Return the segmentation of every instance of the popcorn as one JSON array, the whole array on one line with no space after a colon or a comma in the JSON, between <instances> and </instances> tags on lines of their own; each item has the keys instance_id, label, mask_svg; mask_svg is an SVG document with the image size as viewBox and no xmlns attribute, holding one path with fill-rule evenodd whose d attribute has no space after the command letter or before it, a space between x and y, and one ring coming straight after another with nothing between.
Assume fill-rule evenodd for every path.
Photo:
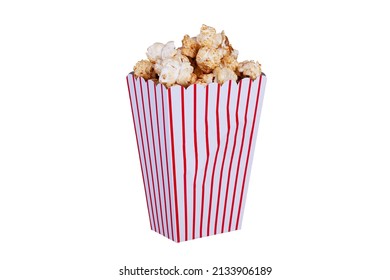
<instances>
[{"instance_id":1,"label":"popcorn","mask_svg":"<svg viewBox=\"0 0 390 280\"><path fill-rule=\"evenodd\" d=\"M182 41L182 46L181 50L182 54L186 56L191 58L195 58L200 47L199 43L197 42L196 38L190 38L189 35L185 35Z\"/></svg>"},{"instance_id":2,"label":"popcorn","mask_svg":"<svg viewBox=\"0 0 390 280\"><path fill-rule=\"evenodd\" d=\"M203 72L207 74L212 72L220 63L223 56L221 52L216 49L207 47L202 47L201 50L200 48L196 57L196 61L199 67Z\"/></svg>"},{"instance_id":3,"label":"popcorn","mask_svg":"<svg viewBox=\"0 0 390 280\"><path fill-rule=\"evenodd\" d=\"M251 79L255 79L259 76L261 75L261 65L257 62L252 61L254 60L248 61L247 60L240 63L239 63L238 67L238 71L245 77L250 77Z\"/></svg>"},{"instance_id":4,"label":"popcorn","mask_svg":"<svg viewBox=\"0 0 390 280\"><path fill-rule=\"evenodd\" d=\"M215 78L214 74L212 73L210 74L205 74L201 75L199 79L197 80L196 81L197 85L198 84L206 85L213 82Z\"/></svg>"},{"instance_id":5,"label":"popcorn","mask_svg":"<svg viewBox=\"0 0 390 280\"><path fill-rule=\"evenodd\" d=\"M161 53L161 57L163 60L166 59L172 58L177 52L176 48L175 50L174 42L172 41L168 41L162 49Z\"/></svg>"},{"instance_id":6,"label":"popcorn","mask_svg":"<svg viewBox=\"0 0 390 280\"><path fill-rule=\"evenodd\" d=\"M162 67L159 78L159 82L169 87L175 84L180 72L180 62L177 60L173 59L169 59L164 61L163 60Z\"/></svg>"},{"instance_id":7,"label":"popcorn","mask_svg":"<svg viewBox=\"0 0 390 280\"><path fill-rule=\"evenodd\" d=\"M154 72L153 65L150 61L146 60L142 60L138 62L137 62L133 69L134 71L134 75L138 77L142 77L145 79L151 79L156 77L156 73Z\"/></svg>"},{"instance_id":8,"label":"popcorn","mask_svg":"<svg viewBox=\"0 0 390 280\"><path fill-rule=\"evenodd\" d=\"M194 68L194 74L198 77L202 77L200 76L204 75L203 71L200 69L198 65L197 64Z\"/></svg>"},{"instance_id":9,"label":"popcorn","mask_svg":"<svg viewBox=\"0 0 390 280\"><path fill-rule=\"evenodd\" d=\"M197 79L197 76L193 73L189 73L186 71L181 70L179 75L177 79L177 84L187 87L188 86L195 83Z\"/></svg>"},{"instance_id":10,"label":"popcorn","mask_svg":"<svg viewBox=\"0 0 390 280\"><path fill-rule=\"evenodd\" d=\"M155 63L162 59L166 59L171 58L175 55L177 51L175 48L174 43L173 41L170 41L165 44L161 43L155 43L149 47L148 47L146 55L150 61L150 62Z\"/></svg>"},{"instance_id":11,"label":"popcorn","mask_svg":"<svg viewBox=\"0 0 390 280\"><path fill-rule=\"evenodd\" d=\"M223 37L221 33L217 34L215 28L211 27L208 26L203 24L201 28L201 32L197 37L197 41L200 45L202 47L217 48L221 45L222 41L222 37Z\"/></svg>"},{"instance_id":12,"label":"popcorn","mask_svg":"<svg viewBox=\"0 0 390 280\"><path fill-rule=\"evenodd\" d=\"M169 87L175 84L175 83L183 86L187 86L196 81L196 76L193 72L193 68L188 60L189 59L183 59L176 55L175 57L162 61L159 82Z\"/></svg>"},{"instance_id":13,"label":"popcorn","mask_svg":"<svg viewBox=\"0 0 390 280\"><path fill-rule=\"evenodd\" d=\"M161 74L161 71L164 66L165 62L169 61L170 57L169 59L162 60L164 59L158 59L156 63L154 64L154 68L155 72L159 75ZM185 62L189 62L189 60L186 56L182 55L180 50L177 50L176 53L172 58L176 60L181 63Z\"/></svg>"},{"instance_id":14,"label":"popcorn","mask_svg":"<svg viewBox=\"0 0 390 280\"><path fill-rule=\"evenodd\" d=\"M191 66L193 64L191 63L189 58L187 56L183 55L182 51L180 48L175 55L174 58L180 60L182 62L190 62Z\"/></svg>"},{"instance_id":15,"label":"popcorn","mask_svg":"<svg viewBox=\"0 0 390 280\"><path fill-rule=\"evenodd\" d=\"M162 49L163 49L165 45L157 42L158 43L155 43L149 47L148 47L146 55L150 61L150 62L155 63L160 59L161 59L161 55Z\"/></svg>"},{"instance_id":16,"label":"popcorn","mask_svg":"<svg viewBox=\"0 0 390 280\"><path fill-rule=\"evenodd\" d=\"M231 69L235 72L238 66L238 62L237 59L238 55L238 51L234 50L232 50L234 51L224 56L221 61L221 65L224 67L226 67Z\"/></svg>"},{"instance_id":17,"label":"popcorn","mask_svg":"<svg viewBox=\"0 0 390 280\"><path fill-rule=\"evenodd\" d=\"M237 81L237 76L233 70L229 68L223 68L217 67L213 72L213 73L215 76L215 81L218 83L222 84L226 82L227 81L232 80Z\"/></svg>"},{"instance_id":18,"label":"popcorn","mask_svg":"<svg viewBox=\"0 0 390 280\"><path fill-rule=\"evenodd\" d=\"M161 71L163 67L163 61L162 59L158 59L154 65L154 69L157 75L160 75L161 73Z\"/></svg>"},{"instance_id":19,"label":"popcorn","mask_svg":"<svg viewBox=\"0 0 390 280\"><path fill-rule=\"evenodd\" d=\"M187 58L187 61L182 61L180 65L180 71L176 81L177 84L184 86L188 86L196 81L196 76L193 72L193 68Z\"/></svg>"},{"instance_id":20,"label":"popcorn","mask_svg":"<svg viewBox=\"0 0 390 280\"><path fill-rule=\"evenodd\" d=\"M146 55L149 60L142 60L137 63L134 68L134 75L146 79L151 79L165 85L167 87L175 85L188 86L195 83L206 85L213 82L216 82L221 84L229 80L237 81L238 77L241 78L247 77L254 79L261 75L261 66L258 62L248 61L238 62L238 51L233 48L224 32L217 33L215 28L206 25L202 25L199 36L193 37L185 35L182 40L182 47L176 48L173 41L170 41L165 44L161 43L155 43L148 47Z\"/></svg>"},{"instance_id":21,"label":"popcorn","mask_svg":"<svg viewBox=\"0 0 390 280\"><path fill-rule=\"evenodd\" d=\"M221 47L228 50L230 52L234 51L233 50L233 48L230 43L227 36L225 35L224 31L221 32L222 38ZM238 56L238 51L237 54Z\"/></svg>"}]
</instances>

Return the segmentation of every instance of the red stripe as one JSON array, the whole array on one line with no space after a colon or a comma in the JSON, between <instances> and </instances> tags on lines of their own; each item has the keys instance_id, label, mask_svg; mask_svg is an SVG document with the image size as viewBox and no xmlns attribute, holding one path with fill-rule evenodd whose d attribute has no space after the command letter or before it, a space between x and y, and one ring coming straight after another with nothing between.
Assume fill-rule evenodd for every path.
<instances>
[{"instance_id":1,"label":"red stripe","mask_svg":"<svg viewBox=\"0 0 390 280\"><path fill-rule=\"evenodd\" d=\"M178 207L177 190L176 171L175 156L174 145L173 124L172 107L171 94L171 90L169 87L168 92L169 110L170 122L171 142L172 162L173 171L174 183L174 194L176 219L177 240L177 242L180 242L179 220L178 213Z\"/></svg>"},{"instance_id":2,"label":"red stripe","mask_svg":"<svg viewBox=\"0 0 390 280\"><path fill-rule=\"evenodd\" d=\"M138 153L140 162L142 176L144 187L145 195L148 211L149 218L150 224L150 226L153 230L152 224L150 212L148 198L145 181L144 175L144 171L142 167L141 154L140 155L139 141L137 135L137 128L135 122L133 106L133 103L131 99L130 89L128 77L126 77L127 84L128 88L130 102L132 114L134 128L136 136ZM136 90L134 86L134 93L136 96Z\"/></svg>"},{"instance_id":3,"label":"red stripe","mask_svg":"<svg viewBox=\"0 0 390 280\"><path fill-rule=\"evenodd\" d=\"M234 209L235 200L237 185L239 173L240 165L242 154L246 133L247 119L247 115L249 104L251 88L252 81L253 80L249 79L248 93L247 98L245 113L244 124L243 133L242 137L241 144L238 161L237 168L236 176L234 186L232 205L229 222L229 231L231 231L231 226Z\"/></svg>"},{"instance_id":4,"label":"red stripe","mask_svg":"<svg viewBox=\"0 0 390 280\"><path fill-rule=\"evenodd\" d=\"M213 199L214 181L215 170L217 162L217 160L220 148L220 132L219 119L219 115L218 108L219 110L220 90L220 84L218 84L217 100L216 105L216 117L217 137L217 148L214 160L213 168L212 173L210 189L210 196L209 207L208 220L207 231L207 235L210 235L210 226L211 212Z\"/></svg>"},{"instance_id":5,"label":"red stripe","mask_svg":"<svg viewBox=\"0 0 390 280\"><path fill-rule=\"evenodd\" d=\"M227 121L228 129L226 139L226 143L224 151L222 163L220 171L220 175L218 193L217 203L216 214L214 229L214 234L218 233L217 232L217 228L219 211L220 199L222 182L222 178L226 156L227 151L228 147L228 142L230 134L230 116L229 111L230 99L231 85L232 81L231 80L229 81L228 96L226 110Z\"/></svg>"},{"instance_id":6,"label":"red stripe","mask_svg":"<svg viewBox=\"0 0 390 280\"><path fill-rule=\"evenodd\" d=\"M200 226L200 237L204 236L203 235L202 233L203 225L204 204L205 185L205 182L207 174L207 169L209 161L209 148L208 129L208 90L209 88L207 84L206 89L206 95L205 114L205 127L206 147L206 151L207 157L206 162L205 169L202 186L202 200L201 207Z\"/></svg>"},{"instance_id":7,"label":"red stripe","mask_svg":"<svg viewBox=\"0 0 390 280\"><path fill-rule=\"evenodd\" d=\"M163 233L164 237L165 235L165 231L164 226L162 209L161 196L160 190L159 175L157 163L157 158L155 145L155 141L152 117L150 100L150 96L149 83L147 82L148 99L149 113L150 121L152 136L153 149L155 166L157 180L157 184L159 201L160 209L161 225Z\"/></svg>"},{"instance_id":8,"label":"red stripe","mask_svg":"<svg viewBox=\"0 0 390 280\"><path fill-rule=\"evenodd\" d=\"M168 162L167 142L166 137L166 131L165 112L165 108L163 92L164 92L162 83L161 85L161 89L162 107L163 124L164 134L164 140L165 152L166 166L166 170L168 186L168 191L170 219L170 223L171 235L172 239L174 239L173 230L173 215L172 211L171 194L170 178Z\"/></svg>"},{"instance_id":9,"label":"red stripe","mask_svg":"<svg viewBox=\"0 0 390 280\"><path fill-rule=\"evenodd\" d=\"M150 162L151 172L152 182L154 185L154 180L152 164L151 157L150 148L148 131L146 121L146 115L143 96L144 96L142 88L141 78L139 78L139 82L141 91L142 101L143 114L144 118L144 122L146 133L147 146L148 150L149 164ZM157 203L156 195L154 186L153 185L153 190L154 196L156 219L157 217L158 232L161 233L160 226L160 219L158 214Z\"/></svg>"},{"instance_id":10,"label":"red stripe","mask_svg":"<svg viewBox=\"0 0 390 280\"><path fill-rule=\"evenodd\" d=\"M196 84L194 84L194 94L193 92L194 100L193 102L194 106L194 140L195 160L195 171L193 183L193 225L192 238L195 239L195 233L196 207L196 183L198 168L198 154L197 135L197 126L196 122L197 116L196 112L197 110L196 104L197 106L196 93Z\"/></svg>"},{"instance_id":11,"label":"red stripe","mask_svg":"<svg viewBox=\"0 0 390 280\"><path fill-rule=\"evenodd\" d=\"M165 210L165 223L163 226L163 232L166 226L167 230L168 239L170 236L168 229L168 221L167 212L166 197L164 177L163 166L162 160L161 143L160 130L159 128L160 126L158 114L157 97L156 88L156 84L154 84L154 88L155 106L156 113L157 127L158 136L159 152L160 160L161 176L163 188L163 194Z\"/></svg>"},{"instance_id":12,"label":"red stripe","mask_svg":"<svg viewBox=\"0 0 390 280\"><path fill-rule=\"evenodd\" d=\"M185 112L184 97L184 87L181 87L181 103L182 123L182 143L183 159L183 163L184 171L183 169L184 189L184 201L185 221L185 241L189 240L188 239L188 223L187 210L188 212L187 205L187 169L186 152L186 148L185 127Z\"/></svg>"},{"instance_id":13,"label":"red stripe","mask_svg":"<svg viewBox=\"0 0 390 280\"><path fill-rule=\"evenodd\" d=\"M251 147L252 143L254 130L256 121L256 117L258 110L258 103L260 95L261 84L262 80L262 74L260 77L257 94L256 101L255 109L252 126L251 128L250 139L246 161L244 175L242 183L240 199L237 217L236 227L236 231L238 228L239 222L242 204L243 196L244 192L244 188L247 172L250 155L251 151Z\"/></svg>"},{"instance_id":14,"label":"red stripe","mask_svg":"<svg viewBox=\"0 0 390 280\"><path fill-rule=\"evenodd\" d=\"M152 194L151 196L150 184L149 175L146 157L145 152L143 136L141 123L140 116L138 100L136 90L135 80L134 76L132 76L133 80L133 84L135 92L135 96L137 111L138 119L140 130L141 140L143 153L144 159L144 163L146 171L147 180L148 184L149 196L148 195L151 204L150 207L152 211L152 217L154 228L155 231L157 229L156 224L155 215L153 207Z\"/></svg>"},{"instance_id":15,"label":"red stripe","mask_svg":"<svg viewBox=\"0 0 390 280\"><path fill-rule=\"evenodd\" d=\"M236 144L237 137L239 126L239 119L238 114L239 106L241 91L242 82L239 82L239 86L237 99L236 108L236 128L235 132L233 145L231 158L230 161L228 172L227 186L226 190L223 215L221 232L223 233L224 229L226 214L227 205L229 190L230 179L232 166Z\"/></svg>"}]
</instances>

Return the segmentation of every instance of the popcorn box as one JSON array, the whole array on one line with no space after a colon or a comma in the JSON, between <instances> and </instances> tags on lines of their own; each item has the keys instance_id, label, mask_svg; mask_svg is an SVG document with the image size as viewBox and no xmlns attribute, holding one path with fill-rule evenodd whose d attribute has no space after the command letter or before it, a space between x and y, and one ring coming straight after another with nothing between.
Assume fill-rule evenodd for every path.
<instances>
[{"instance_id":1,"label":"popcorn box","mask_svg":"<svg viewBox=\"0 0 390 280\"><path fill-rule=\"evenodd\" d=\"M221 233L237 230L241 228L258 127L267 77L263 74L253 81L247 77L239 82L229 81L223 84L211 83L206 86L195 84L188 87L176 86L167 89L163 85L135 77L131 72L127 77L127 82L147 205L151 229L176 242L180 242Z\"/></svg>"}]
</instances>

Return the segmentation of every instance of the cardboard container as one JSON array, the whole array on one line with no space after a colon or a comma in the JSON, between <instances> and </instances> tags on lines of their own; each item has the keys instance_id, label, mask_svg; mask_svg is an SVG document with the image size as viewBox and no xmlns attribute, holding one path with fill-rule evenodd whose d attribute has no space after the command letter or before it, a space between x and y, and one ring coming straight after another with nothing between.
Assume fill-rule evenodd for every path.
<instances>
[{"instance_id":1,"label":"cardboard container","mask_svg":"<svg viewBox=\"0 0 390 280\"><path fill-rule=\"evenodd\" d=\"M206 86L192 85L187 88L176 86L166 89L163 85L135 77L131 72L127 77L130 101L149 215L151 229L176 242L186 241L192 239L240 229L243 215L252 163L266 80L264 73L254 81L246 78L239 82L229 81L222 85L213 83Z\"/></svg>"}]
</instances>

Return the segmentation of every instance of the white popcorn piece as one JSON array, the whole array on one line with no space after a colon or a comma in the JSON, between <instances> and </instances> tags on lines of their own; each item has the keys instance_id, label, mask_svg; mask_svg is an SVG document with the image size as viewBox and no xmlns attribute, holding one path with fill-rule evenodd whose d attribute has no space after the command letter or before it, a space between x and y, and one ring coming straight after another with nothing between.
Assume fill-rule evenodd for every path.
<instances>
[{"instance_id":1,"label":"white popcorn piece","mask_svg":"<svg viewBox=\"0 0 390 280\"><path fill-rule=\"evenodd\" d=\"M180 63L180 71L176 81L176 83L180 85L187 86L190 84L193 79L192 75L194 69L189 61L184 61Z\"/></svg>"},{"instance_id":2,"label":"white popcorn piece","mask_svg":"<svg viewBox=\"0 0 390 280\"><path fill-rule=\"evenodd\" d=\"M222 84L226 82L227 81L232 80L237 81L237 76L233 70L229 68L223 68L217 67L213 72L213 73L215 76L215 81L218 83Z\"/></svg>"},{"instance_id":3,"label":"white popcorn piece","mask_svg":"<svg viewBox=\"0 0 390 280\"><path fill-rule=\"evenodd\" d=\"M162 47L161 57L163 60L171 58L177 53L177 51L176 49L173 41L168 41L170 42L167 42L163 48Z\"/></svg>"},{"instance_id":4,"label":"white popcorn piece","mask_svg":"<svg viewBox=\"0 0 390 280\"><path fill-rule=\"evenodd\" d=\"M154 67L153 65L155 71L157 75L160 75L161 73L161 71L163 67L163 61L162 59L158 59L154 65Z\"/></svg>"},{"instance_id":5,"label":"white popcorn piece","mask_svg":"<svg viewBox=\"0 0 390 280\"><path fill-rule=\"evenodd\" d=\"M146 60L142 60L137 62L133 69L134 71L134 75L138 77L142 77L145 79L151 79L156 77L156 73L154 72L153 65L150 61Z\"/></svg>"},{"instance_id":6,"label":"white popcorn piece","mask_svg":"<svg viewBox=\"0 0 390 280\"><path fill-rule=\"evenodd\" d=\"M196 76L193 72L193 67L189 61L182 60L176 56L173 58L164 60L161 65L162 66L159 79L160 82L168 87L177 84L184 86L187 86L195 82Z\"/></svg>"},{"instance_id":7,"label":"white popcorn piece","mask_svg":"<svg viewBox=\"0 0 390 280\"><path fill-rule=\"evenodd\" d=\"M156 63L157 61L157 60L161 59L161 54L162 50L165 45L165 44L157 42L152 45L148 47L147 52L146 54L148 58L152 63Z\"/></svg>"},{"instance_id":8,"label":"white popcorn piece","mask_svg":"<svg viewBox=\"0 0 390 280\"><path fill-rule=\"evenodd\" d=\"M159 82L169 87L175 84L180 72L180 63L178 60L172 59L167 59L163 61L161 70L159 78Z\"/></svg>"},{"instance_id":9,"label":"white popcorn piece","mask_svg":"<svg viewBox=\"0 0 390 280\"><path fill-rule=\"evenodd\" d=\"M170 41L165 44L161 43L155 43L149 47L148 46L147 52L146 54L149 60L153 63L157 63L159 60L164 59L172 58L176 53L177 51L174 45L174 41Z\"/></svg>"},{"instance_id":10,"label":"white popcorn piece","mask_svg":"<svg viewBox=\"0 0 390 280\"><path fill-rule=\"evenodd\" d=\"M240 62L238 66L238 71L245 77L249 77L253 80L260 76L261 74L261 66L259 63L252 60L251 61L245 60L247 61Z\"/></svg>"},{"instance_id":11,"label":"white popcorn piece","mask_svg":"<svg viewBox=\"0 0 390 280\"><path fill-rule=\"evenodd\" d=\"M185 62L189 62L189 60L186 56L182 55L180 50L177 50L176 54L172 57L168 59L173 59L177 60L181 63ZM168 60L166 59L167 60L158 59L154 65L154 69L157 74L160 75L162 69L164 64L164 61Z\"/></svg>"},{"instance_id":12,"label":"white popcorn piece","mask_svg":"<svg viewBox=\"0 0 390 280\"><path fill-rule=\"evenodd\" d=\"M212 72L216 67L220 65L221 60L223 56L223 54L217 49L206 47L202 47L198 52L197 56L196 57L196 61L199 67L203 72L207 74Z\"/></svg>"}]
</instances>

